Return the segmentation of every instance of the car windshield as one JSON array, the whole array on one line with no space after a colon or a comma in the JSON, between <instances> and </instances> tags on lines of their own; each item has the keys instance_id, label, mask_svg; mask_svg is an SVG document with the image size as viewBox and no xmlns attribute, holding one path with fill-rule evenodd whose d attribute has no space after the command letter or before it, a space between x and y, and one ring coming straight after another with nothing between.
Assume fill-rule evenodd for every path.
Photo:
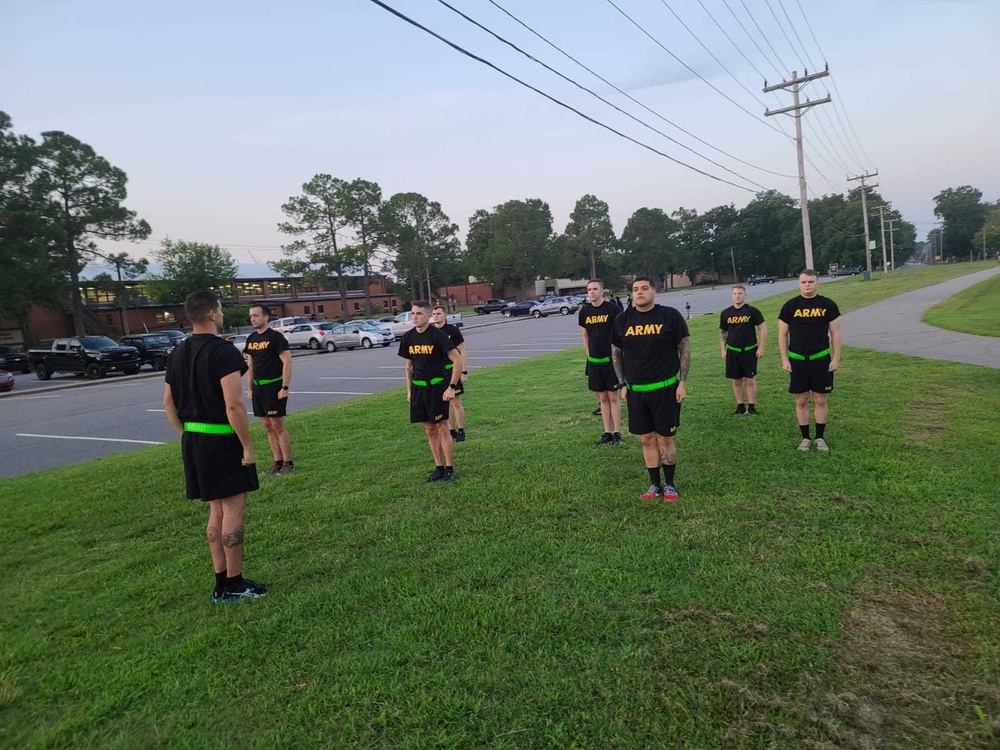
<instances>
[{"instance_id":1,"label":"car windshield","mask_svg":"<svg viewBox=\"0 0 1000 750\"><path fill-rule=\"evenodd\" d=\"M109 338L104 336L89 336L85 337L81 337L80 342L85 348L98 350L118 347L119 346L116 342Z\"/></svg>"},{"instance_id":2,"label":"car windshield","mask_svg":"<svg viewBox=\"0 0 1000 750\"><path fill-rule=\"evenodd\" d=\"M172 340L167 336L158 336L154 337L150 337L146 339L147 344L154 346L172 346Z\"/></svg>"},{"instance_id":3,"label":"car windshield","mask_svg":"<svg viewBox=\"0 0 1000 750\"><path fill-rule=\"evenodd\" d=\"M17 353L11 347L7 346L0 346L0 354L10 354Z\"/></svg>"},{"instance_id":4,"label":"car windshield","mask_svg":"<svg viewBox=\"0 0 1000 750\"><path fill-rule=\"evenodd\" d=\"M328 331L334 328L335 324L329 323L324 323L317 326L318 330Z\"/></svg>"}]
</instances>

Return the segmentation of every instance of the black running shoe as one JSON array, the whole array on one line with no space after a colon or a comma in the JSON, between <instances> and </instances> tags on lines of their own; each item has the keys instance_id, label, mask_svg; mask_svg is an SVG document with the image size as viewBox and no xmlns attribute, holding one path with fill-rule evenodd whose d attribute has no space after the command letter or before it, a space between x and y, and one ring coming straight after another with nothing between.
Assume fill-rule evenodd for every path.
<instances>
[{"instance_id":1,"label":"black running shoe","mask_svg":"<svg viewBox=\"0 0 1000 750\"><path fill-rule=\"evenodd\" d=\"M453 440L456 442L464 442L466 439L466 435L464 429L459 429Z\"/></svg>"},{"instance_id":2,"label":"black running shoe","mask_svg":"<svg viewBox=\"0 0 1000 750\"><path fill-rule=\"evenodd\" d=\"M265 472L265 476L274 476L278 474L281 470L283 466L283 461L277 461Z\"/></svg>"},{"instance_id":3,"label":"black running shoe","mask_svg":"<svg viewBox=\"0 0 1000 750\"><path fill-rule=\"evenodd\" d=\"M747 411L748 416L749 415L754 416L758 415L758 413L755 407L756 406L750 406Z\"/></svg>"},{"instance_id":4,"label":"black running shoe","mask_svg":"<svg viewBox=\"0 0 1000 750\"><path fill-rule=\"evenodd\" d=\"M441 481L445 476L446 471L442 468L435 468L435 470L428 475L425 482L432 482Z\"/></svg>"},{"instance_id":5,"label":"black running shoe","mask_svg":"<svg viewBox=\"0 0 1000 750\"><path fill-rule=\"evenodd\" d=\"M223 596L220 601L227 604L236 603L246 600L254 599L258 599L266 595L267 591L267 585L253 581L244 578L244 584L241 590L235 591L225 591Z\"/></svg>"},{"instance_id":6,"label":"black running shoe","mask_svg":"<svg viewBox=\"0 0 1000 750\"><path fill-rule=\"evenodd\" d=\"M226 593L222 590L213 590L211 598L211 603L216 604L223 603L223 601Z\"/></svg>"},{"instance_id":7,"label":"black running shoe","mask_svg":"<svg viewBox=\"0 0 1000 750\"><path fill-rule=\"evenodd\" d=\"M611 433L605 432L602 436L595 444L599 446L611 444L615 441Z\"/></svg>"},{"instance_id":8,"label":"black running shoe","mask_svg":"<svg viewBox=\"0 0 1000 750\"><path fill-rule=\"evenodd\" d=\"M282 476L290 474L294 471L294 466L292 462L284 462L282 466L277 473Z\"/></svg>"},{"instance_id":9,"label":"black running shoe","mask_svg":"<svg viewBox=\"0 0 1000 750\"><path fill-rule=\"evenodd\" d=\"M601 414L601 409L602 408L598 407L593 411L593 415L598 416L602 415Z\"/></svg>"},{"instance_id":10,"label":"black running shoe","mask_svg":"<svg viewBox=\"0 0 1000 750\"><path fill-rule=\"evenodd\" d=\"M746 415L746 409L744 405L740 404L737 407L732 416L740 417Z\"/></svg>"},{"instance_id":11,"label":"black running shoe","mask_svg":"<svg viewBox=\"0 0 1000 750\"><path fill-rule=\"evenodd\" d=\"M441 481L453 481L457 479L457 475L454 469L445 469L441 478Z\"/></svg>"},{"instance_id":12,"label":"black running shoe","mask_svg":"<svg viewBox=\"0 0 1000 750\"><path fill-rule=\"evenodd\" d=\"M622 445L622 438L619 432L612 435L611 446L618 446Z\"/></svg>"}]
</instances>

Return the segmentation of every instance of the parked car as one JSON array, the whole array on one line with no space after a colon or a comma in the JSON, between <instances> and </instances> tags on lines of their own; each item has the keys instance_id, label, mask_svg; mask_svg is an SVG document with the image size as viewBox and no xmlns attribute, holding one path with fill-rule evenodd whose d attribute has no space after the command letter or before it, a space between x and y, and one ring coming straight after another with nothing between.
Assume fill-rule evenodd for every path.
<instances>
[{"instance_id":1,"label":"parked car","mask_svg":"<svg viewBox=\"0 0 1000 750\"><path fill-rule=\"evenodd\" d=\"M513 317L530 315L536 318L542 317L539 302L534 299L515 303L511 303L500 313L505 317Z\"/></svg>"},{"instance_id":2,"label":"parked car","mask_svg":"<svg viewBox=\"0 0 1000 750\"><path fill-rule=\"evenodd\" d=\"M386 347L392 344L395 339L394 333L386 330L354 323L347 324L331 324L324 346L328 352L334 352L341 348L351 350L359 347L370 349L377 344Z\"/></svg>"},{"instance_id":3,"label":"parked car","mask_svg":"<svg viewBox=\"0 0 1000 750\"><path fill-rule=\"evenodd\" d=\"M0 370L0 392L10 392L15 386L15 378L11 373L5 370Z\"/></svg>"},{"instance_id":4,"label":"parked car","mask_svg":"<svg viewBox=\"0 0 1000 750\"><path fill-rule=\"evenodd\" d=\"M120 342L123 346L132 346L138 350L140 357L140 365L149 364L154 371L161 371L165 369L168 356L176 346L176 340L162 333L146 333L144 334L132 334L123 336Z\"/></svg>"},{"instance_id":5,"label":"parked car","mask_svg":"<svg viewBox=\"0 0 1000 750\"><path fill-rule=\"evenodd\" d=\"M308 322L292 326L289 330L283 332L288 342L290 347L300 347L318 350L324 347L328 333L334 324L330 323L313 323Z\"/></svg>"},{"instance_id":6,"label":"parked car","mask_svg":"<svg viewBox=\"0 0 1000 750\"><path fill-rule=\"evenodd\" d=\"M846 267L838 268L830 272L831 277L840 277L857 275L863 272L860 266L851 267Z\"/></svg>"},{"instance_id":7,"label":"parked car","mask_svg":"<svg viewBox=\"0 0 1000 750\"><path fill-rule=\"evenodd\" d=\"M539 309L543 317L552 314L568 315L578 310L580 306L575 300L569 297L550 297L541 301Z\"/></svg>"},{"instance_id":8,"label":"parked car","mask_svg":"<svg viewBox=\"0 0 1000 750\"><path fill-rule=\"evenodd\" d=\"M226 336L226 340L234 345L240 353L244 353L248 334L238 334L234 335Z\"/></svg>"},{"instance_id":9,"label":"parked car","mask_svg":"<svg viewBox=\"0 0 1000 750\"><path fill-rule=\"evenodd\" d=\"M179 330L165 330L161 331L156 331L155 333L168 336L173 341L175 346L185 339L189 337L189 333Z\"/></svg>"},{"instance_id":10,"label":"parked car","mask_svg":"<svg viewBox=\"0 0 1000 750\"><path fill-rule=\"evenodd\" d=\"M12 348L11 346L0 346L0 369L12 372L18 369L21 373L25 374L31 371L31 367L27 355Z\"/></svg>"},{"instance_id":11,"label":"parked car","mask_svg":"<svg viewBox=\"0 0 1000 750\"><path fill-rule=\"evenodd\" d=\"M771 284L775 283L777 279L775 277L766 275L752 275L748 277L747 282L751 286L759 284Z\"/></svg>"},{"instance_id":12,"label":"parked car","mask_svg":"<svg viewBox=\"0 0 1000 750\"><path fill-rule=\"evenodd\" d=\"M474 307L474 312L479 315L489 314L493 312L501 312L510 303L506 300L502 299L489 299L475 306Z\"/></svg>"},{"instance_id":13,"label":"parked car","mask_svg":"<svg viewBox=\"0 0 1000 750\"><path fill-rule=\"evenodd\" d=\"M402 334L414 327L413 316L413 311L407 311L397 315L389 325L389 329L396 338L400 338ZM447 322L459 328L463 326L462 317L460 313L447 314Z\"/></svg>"},{"instance_id":14,"label":"parked car","mask_svg":"<svg viewBox=\"0 0 1000 750\"><path fill-rule=\"evenodd\" d=\"M295 317L284 317L276 319L270 323L270 327L277 331L284 333L288 333L296 326L307 324L311 322L308 317L301 316Z\"/></svg>"},{"instance_id":15,"label":"parked car","mask_svg":"<svg viewBox=\"0 0 1000 750\"><path fill-rule=\"evenodd\" d=\"M103 378L109 371L117 370L129 375L138 373L141 360L136 348L129 346L121 346L113 340L104 336L85 336L55 339L50 349L33 349L28 351L29 360L39 380L49 380L53 373L71 373L82 374L91 379Z\"/></svg>"}]
</instances>

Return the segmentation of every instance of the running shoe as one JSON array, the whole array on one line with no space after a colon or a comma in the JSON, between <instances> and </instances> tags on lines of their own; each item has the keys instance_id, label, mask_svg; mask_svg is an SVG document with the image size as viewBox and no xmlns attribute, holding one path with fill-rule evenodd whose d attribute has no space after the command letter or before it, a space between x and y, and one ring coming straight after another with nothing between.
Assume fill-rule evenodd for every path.
<instances>
[{"instance_id":1,"label":"running shoe","mask_svg":"<svg viewBox=\"0 0 1000 750\"><path fill-rule=\"evenodd\" d=\"M216 604L223 603L225 592L221 590L213 590L211 598L211 603Z\"/></svg>"},{"instance_id":2,"label":"running shoe","mask_svg":"<svg viewBox=\"0 0 1000 750\"><path fill-rule=\"evenodd\" d=\"M817 438L814 443L816 450L821 451L828 451L829 447L828 446L823 438Z\"/></svg>"},{"instance_id":3,"label":"running shoe","mask_svg":"<svg viewBox=\"0 0 1000 750\"><path fill-rule=\"evenodd\" d=\"M274 476L279 473L283 466L283 462L277 461L265 472L265 476Z\"/></svg>"},{"instance_id":4,"label":"running shoe","mask_svg":"<svg viewBox=\"0 0 1000 750\"><path fill-rule=\"evenodd\" d=\"M278 472L277 471L278 475L286 475L291 473L295 470L292 462L284 462L282 466Z\"/></svg>"},{"instance_id":5,"label":"running shoe","mask_svg":"<svg viewBox=\"0 0 1000 750\"><path fill-rule=\"evenodd\" d=\"M754 416L758 415L758 413L755 407L756 406L749 406L747 412L748 415Z\"/></svg>"},{"instance_id":6,"label":"running shoe","mask_svg":"<svg viewBox=\"0 0 1000 750\"><path fill-rule=\"evenodd\" d=\"M663 490L658 484L652 484L644 494L640 495L640 499L646 501L653 500L659 498L663 491Z\"/></svg>"},{"instance_id":7,"label":"running shoe","mask_svg":"<svg viewBox=\"0 0 1000 750\"><path fill-rule=\"evenodd\" d=\"M445 469L441 478L441 481L453 481L457 479L457 475L454 469Z\"/></svg>"},{"instance_id":8,"label":"running shoe","mask_svg":"<svg viewBox=\"0 0 1000 750\"><path fill-rule=\"evenodd\" d=\"M466 439L466 435L464 429L458 429L456 434L454 437L454 442L464 442Z\"/></svg>"},{"instance_id":9,"label":"running shoe","mask_svg":"<svg viewBox=\"0 0 1000 750\"><path fill-rule=\"evenodd\" d=\"M598 407L593 411L593 415L598 416L602 415L601 414L601 409L602 408Z\"/></svg>"},{"instance_id":10,"label":"running shoe","mask_svg":"<svg viewBox=\"0 0 1000 750\"><path fill-rule=\"evenodd\" d=\"M445 476L445 470L442 468L435 468L435 470L428 475L425 482L432 482L441 481Z\"/></svg>"},{"instance_id":11,"label":"running shoe","mask_svg":"<svg viewBox=\"0 0 1000 750\"><path fill-rule=\"evenodd\" d=\"M613 443L613 436L611 433L605 432L602 436L596 443L597 446L606 445Z\"/></svg>"},{"instance_id":12,"label":"running shoe","mask_svg":"<svg viewBox=\"0 0 1000 750\"><path fill-rule=\"evenodd\" d=\"M611 446L620 446L623 442L620 433L616 433L612 435Z\"/></svg>"},{"instance_id":13,"label":"running shoe","mask_svg":"<svg viewBox=\"0 0 1000 750\"><path fill-rule=\"evenodd\" d=\"M810 440L807 438L803 438L797 448L800 451L809 451L810 447Z\"/></svg>"},{"instance_id":14,"label":"running shoe","mask_svg":"<svg viewBox=\"0 0 1000 750\"><path fill-rule=\"evenodd\" d=\"M679 495L675 487L669 485L663 486L663 500L666 502L673 502L678 501Z\"/></svg>"},{"instance_id":15,"label":"running shoe","mask_svg":"<svg viewBox=\"0 0 1000 750\"><path fill-rule=\"evenodd\" d=\"M744 405L740 404L733 413L733 416L740 417L746 415L746 410Z\"/></svg>"},{"instance_id":16,"label":"running shoe","mask_svg":"<svg viewBox=\"0 0 1000 750\"><path fill-rule=\"evenodd\" d=\"M225 591L220 603L229 604L251 599L258 599L266 595L267 591L267 586L263 584L246 579L244 579L244 585L242 589L238 591Z\"/></svg>"}]
</instances>

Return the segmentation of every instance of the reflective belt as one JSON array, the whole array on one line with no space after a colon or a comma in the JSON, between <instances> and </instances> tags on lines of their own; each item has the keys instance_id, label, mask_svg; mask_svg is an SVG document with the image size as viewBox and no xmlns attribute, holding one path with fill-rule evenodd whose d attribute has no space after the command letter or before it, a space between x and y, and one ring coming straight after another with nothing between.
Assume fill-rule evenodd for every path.
<instances>
[{"instance_id":1,"label":"reflective belt","mask_svg":"<svg viewBox=\"0 0 1000 750\"><path fill-rule=\"evenodd\" d=\"M256 380L252 381L254 385L261 386L268 385L282 380L282 376L278 376L280 377L270 379Z\"/></svg>"},{"instance_id":2,"label":"reflective belt","mask_svg":"<svg viewBox=\"0 0 1000 750\"><path fill-rule=\"evenodd\" d=\"M186 432L194 432L198 433L222 435L227 434L234 434L235 432L232 426L228 424L219 424L196 422L186 422L182 424Z\"/></svg>"},{"instance_id":3,"label":"reflective belt","mask_svg":"<svg viewBox=\"0 0 1000 750\"><path fill-rule=\"evenodd\" d=\"M679 375L676 375L667 380L655 383L645 384L629 384L628 389L637 392L647 392L661 389L669 387L675 384L679 381Z\"/></svg>"},{"instance_id":4,"label":"reflective belt","mask_svg":"<svg viewBox=\"0 0 1000 750\"><path fill-rule=\"evenodd\" d=\"M611 360L610 357L597 358L588 356L587 358L587 362L597 364L610 363Z\"/></svg>"},{"instance_id":5,"label":"reflective belt","mask_svg":"<svg viewBox=\"0 0 1000 750\"><path fill-rule=\"evenodd\" d=\"M811 355L802 355L789 351L788 355L790 359L800 360L804 361L807 360L812 361L826 356L831 353L831 349L829 348Z\"/></svg>"},{"instance_id":6,"label":"reflective belt","mask_svg":"<svg viewBox=\"0 0 1000 750\"><path fill-rule=\"evenodd\" d=\"M446 364L444 368L446 371L449 370L453 369L454 365L454 363L450 362Z\"/></svg>"},{"instance_id":7,"label":"reflective belt","mask_svg":"<svg viewBox=\"0 0 1000 750\"><path fill-rule=\"evenodd\" d=\"M430 386L436 385L444 381L444 377L434 377L429 382L424 380L413 380L412 383L413 385L427 387L425 386L432 385Z\"/></svg>"},{"instance_id":8,"label":"reflective belt","mask_svg":"<svg viewBox=\"0 0 1000 750\"><path fill-rule=\"evenodd\" d=\"M736 347L726 344L726 348L731 351L738 352L736 353L750 351L756 348L758 344L754 344L746 347Z\"/></svg>"}]
</instances>

